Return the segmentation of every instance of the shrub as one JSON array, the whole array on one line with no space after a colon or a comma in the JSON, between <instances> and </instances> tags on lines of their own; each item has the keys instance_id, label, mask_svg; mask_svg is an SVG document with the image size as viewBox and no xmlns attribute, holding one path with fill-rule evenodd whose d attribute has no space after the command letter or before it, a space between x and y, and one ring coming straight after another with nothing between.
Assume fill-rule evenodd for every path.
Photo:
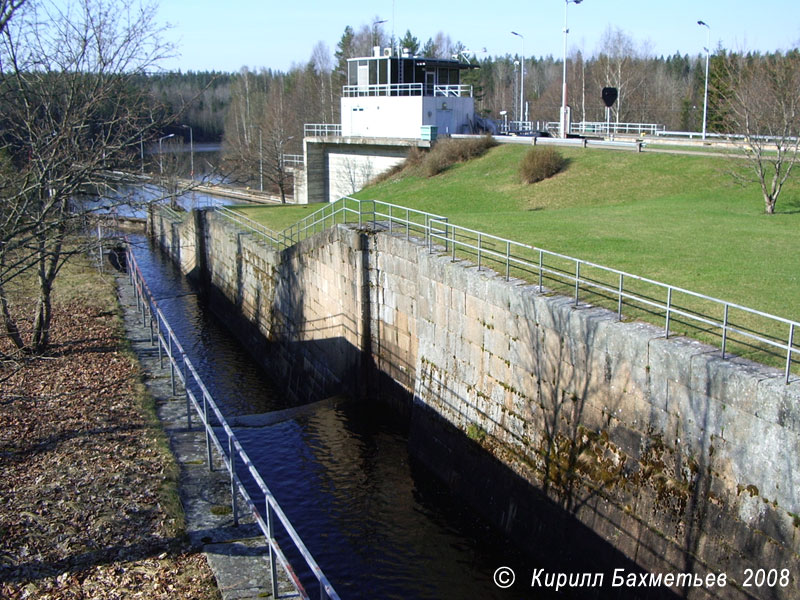
<instances>
[{"instance_id":1,"label":"shrub","mask_svg":"<svg viewBox=\"0 0 800 600\"><path fill-rule=\"evenodd\" d=\"M423 172L430 177L440 173L454 164L467 161L481 156L489 149L497 145L496 140L489 135L478 138L463 138L459 139L447 138L437 141L423 161Z\"/></svg>"},{"instance_id":2,"label":"shrub","mask_svg":"<svg viewBox=\"0 0 800 600\"><path fill-rule=\"evenodd\" d=\"M520 176L523 182L528 183L535 183L551 177L559 172L565 166L566 162L564 158L555 148L549 147L533 147L524 155L520 165Z\"/></svg>"}]
</instances>

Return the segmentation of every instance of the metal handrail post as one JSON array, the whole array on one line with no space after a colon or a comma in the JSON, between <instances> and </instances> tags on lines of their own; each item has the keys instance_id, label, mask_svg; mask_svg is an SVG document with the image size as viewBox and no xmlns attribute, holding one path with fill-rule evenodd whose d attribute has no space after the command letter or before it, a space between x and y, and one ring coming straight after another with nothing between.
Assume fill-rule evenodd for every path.
<instances>
[{"instance_id":1,"label":"metal handrail post","mask_svg":"<svg viewBox=\"0 0 800 600\"><path fill-rule=\"evenodd\" d=\"M482 235L480 232L478 235L478 249L477 256L478 262L477 266L479 271L481 270L482 254Z\"/></svg>"},{"instance_id":2,"label":"metal handrail post","mask_svg":"<svg viewBox=\"0 0 800 600\"><path fill-rule=\"evenodd\" d=\"M579 302L579 292L580 272L580 268L581 262L576 260L575 290L575 306L578 306Z\"/></svg>"},{"instance_id":3,"label":"metal handrail post","mask_svg":"<svg viewBox=\"0 0 800 600\"><path fill-rule=\"evenodd\" d=\"M211 448L210 427L208 419L208 401L206 393L203 391L203 416L205 432L207 461L209 470L213 472L213 460Z\"/></svg>"},{"instance_id":4,"label":"metal handrail post","mask_svg":"<svg viewBox=\"0 0 800 600\"><path fill-rule=\"evenodd\" d=\"M153 312L152 308L148 303L149 323L150 335L151 341L151 345L155 345L156 343L155 330L154 325Z\"/></svg>"},{"instance_id":5,"label":"metal handrail post","mask_svg":"<svg viewBox=\"0 0 800 600\"><path fill-rule=\"evenodd\" d=\"M231 478L230 482L231 492L232 510L234 523L234 527L239 525L237 501L236 476L236 455L234 452L232 435L228 434L228 447L230 466L230 470Z\"/></svg>"},{"instance_id":6,"label":"metal handrail post","mask_svg":"<svg viewBox=\"0 0 800 600\"><path fill-rule=\"evenodd\" d=\"M276 554L273 545L275 543L274 520L268 495L265 493L265 502L267 522L270 569L272 590L273 598L278 598L278 587L276 561Z\"/></svg>"},{"instance_id":7,"label":"metal handrail post","mask_svg":"<svg viewBox=\"0 0 800 600\"><path fill-rule=\"evenodd\" d=\"M793 342L795 326L793 322L790 327L787 350L787 357L785 373L785 383L788 384L789 383L791 363L793 347L794 342Z\"/></svg>"},{"instance_id":8,"label":"metal handrail post","mask_svg":"<svg viewBox=\"0 0 800 600\"><path fill-rule=\"evenodd\" d=\"M538 273L539 293L543 293L543 252L540 248L539 253L539 269Z\"/></svg>"},{"instance_id":9,"label":"metal handrail post","mask_svg":"<svg viewBox=\"0 0 800 600\"><path fill-rule=\"evenodd\" d=\"M727 336L728 318L729 305L725 303L724 310L724 316L722 330L722 358L725 359L726 349Z\"/></svg>"},{"instance_id":10,"label":"metal handrail post","mask_svg":"<svg viewBox=\"0 0 800 600\"><path fill-rule=\"evenodd\" d=\"M668 287L667 303L666 308L665 336L665 340L669 338L670 328L671 304L672 288Z\"/></svg>"},{"instance_id":11,"label":"metal handrail post","mask_svg":"<svg viewBox=\"0 0 800 600\"><path fill-rule=\"evenodd\" d=\"M172 397L177 397L177 390L175 372L175 365L173 357L173 353L171 345L169 350L170 368L170 377L171 383ZM170 345L171 343L171 336L170 339Z\"/></svg>"},{"instance_id":12,"label":"metal handrail post","mask_svg":"<svg viewBox=\"0 0 800 600\"><path fill-rule=\"evenodd\" d=\"M619 284L618 307L618 316L619 320L622 320L622 314L623 292L623 288L624 276L621 272L619 275Z\"/></svg>"},{"instance_id":13,"label":"metal handrail post","mask_svg":"<svg viewBox=\"0 0 800 600\"><path fill-rule=\"evenodd\" d=\"M506 281L510 281L510 241L506 241L506 273L505 275Z\"/></svg>"},{"instance_id":14,"label":"metal handrail post","mask_svg":"<svg viewBox=\"0 0 800 600\"><path fill-rule=\"evenodd\" d=\"M189 387L189 382L186 376L186 357L185 353L182 353L183 376L185 396L186 400L187 416L186 415L187 423L187 430L192 431L191 406L191 401Z\"/></svg>"},{"instance_id":15,"label":"metal handrail post","mask_svg":"<svg viewBox=\"0 0 800 600\"><path fill-rule=\"evenodd\" d=\"M161 338L160 324L160 320L157 315L156 320L156 336L158 340L158 344L157 345L158 349L159 363L159 368L162 369L164 368L163 363L163 356Z\"/></svg>"}]
</instances>

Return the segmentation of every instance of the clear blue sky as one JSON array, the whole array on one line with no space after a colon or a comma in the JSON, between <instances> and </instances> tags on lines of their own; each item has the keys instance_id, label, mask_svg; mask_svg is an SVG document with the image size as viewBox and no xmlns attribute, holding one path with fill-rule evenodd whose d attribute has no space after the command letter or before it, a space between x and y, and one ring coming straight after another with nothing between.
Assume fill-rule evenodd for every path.
<instances>
[{"instance_id":1,"label":"clear blue sky","mask_svg":"<svg viewBox=\"0 0 800 600\"><path fill-rule=\"evenodd\" d=\"M464 0L441 2L433 0L377 0L370 2L303 0L298 1L208 0L161 0L160 19L173 25L168 37L177 45L179 56L163 63L166 69L235 71L244 66L284 70L308 60L316 42L323 41L332 54L347 24L356 29L373 21L374 16L389 20L382 27L391 36L393 23L397 38L409 29L422 43L440 30L474 50L485 48L490 56L521 52L521 40L510 33L512 29L524 35L526 56L563 55L564 0L508 0L497 4ZM569 4L569 46L591 55L596 51L603 32L609 25L623 30L639 45L646 43L654 55L702 53L706 42L706 30L695 23L700 19L710 24L712 49L721 43L725 48L768 51L796 47L800 38L800 0L585 0L579 5Z\"/></svg>"}]
</instances>

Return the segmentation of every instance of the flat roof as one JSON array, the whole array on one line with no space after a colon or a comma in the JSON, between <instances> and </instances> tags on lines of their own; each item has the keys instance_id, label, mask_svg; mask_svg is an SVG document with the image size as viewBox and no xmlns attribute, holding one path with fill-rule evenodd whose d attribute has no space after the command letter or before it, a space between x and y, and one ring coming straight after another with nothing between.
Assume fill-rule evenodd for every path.
<instances>
[{"instance_id":1,"label":"flat roof","mask_svg":"<svg viewBox=\"0 0 800 600\"><path fill-rule=\"evenodd\" d=\"M453 68L464 69L477 68L477 65L462 62L457 59L452 59L416 56L368 56L364 57L358 57L347 59L349 63L351 61L374 60L409 60L420 66L428 66L436 68Z\"/></svg>"}]
</instances>

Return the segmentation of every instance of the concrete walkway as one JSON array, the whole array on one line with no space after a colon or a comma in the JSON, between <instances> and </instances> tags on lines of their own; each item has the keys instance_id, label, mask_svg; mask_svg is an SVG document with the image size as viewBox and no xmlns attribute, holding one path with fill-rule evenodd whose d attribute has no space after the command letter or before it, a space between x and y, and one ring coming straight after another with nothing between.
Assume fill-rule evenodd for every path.
<instances>
[{"instance_id":1,"label":"concrete walkway","mask_svg":"<svg viewBox=\"0 0 800 600\"><path fill-rule=\"evenodd\" d=\"M125 274L117 277L118 296L123 313L127 336L142 368L146 387L155 400L158 415L167 434L172 451L180 467L180 497L185 514L186 530L193 546L203 550L215 575L223 600L239 600L272 598L267 543L251 516L241 513L244 502L240 498L240 526L234 527L231 511L230 483L228 475L217 456L214 457L215 471L210 471L206 463L206 447L204 433L197 427L198 419L194 415L192 431L186 428L186 402L178 379L178 397L173 397L168 364L164 359L165 370L160 368L157 347L150 344L150 328L142 325L131 286ZM297 593L279 565L279 597L297 597Z\"/></svg>"}]
</instances>

